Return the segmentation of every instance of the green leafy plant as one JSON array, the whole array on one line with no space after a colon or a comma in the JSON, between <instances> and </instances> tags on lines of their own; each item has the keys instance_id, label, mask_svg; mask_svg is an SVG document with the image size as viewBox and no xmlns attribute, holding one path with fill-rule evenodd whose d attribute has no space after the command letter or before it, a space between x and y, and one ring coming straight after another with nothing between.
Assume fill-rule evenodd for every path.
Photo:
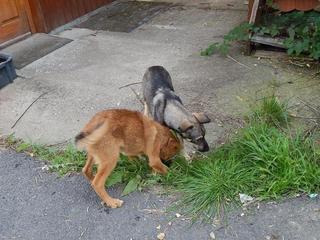
<instances>
[{"instance_id":1,"label":"green leafy plant","mask_svg":"<svg viewBox=\"0 0 320 240\"><path fill-rule=\"evenodd\" d=\"M256 32L259 34L261 29L267 29L270 31L266 33L272 36L279 36L284 38L284 44L287 48L288 55L299 55L304 53L315 59L320 59L320 13L314 11L306 12L295 11L290 13L280 14L267 14L263 17L261 25Z\"/></svg>"},{"instance_id":2,"label":"green leafy plant","mask_svg":"<svg viewBox=\"0 0 320 240\"><path fill-rule=\"evenodd\" d=\"M223 42L210 44L208 48L201 52L201 55L205 56L209 56L219 51L223 56L227 54L232 43L236 41L244 41L248 40L250 32L260 35L268 35L272 37L279 37L283 39L283 43L286 48L289 55L298 55L305 54L316 60L320 59L320 13L315 11L308 12L292 11L294 12L280 14L270 13L263 15L261 23L258 25L251 25L247 23L243 23L231 30L224 38Z\"/></svg>"},{"instance_id":3,"label":"green leafy plant","mask_svg":"<svg viewBox=\"0 0 320 240\"><path fill-rule=\"evenodd\" d=\"M146 187L150 186L159 182L161 178L160 176L152 173L147 161L146 157L142 157L130 159L129 160L127 156L121 155L119 160L115 169L112 173L107 179L106 186L110 187L118 183L123 183L126 185L121 195L126 195L132 192L137 190L141 190Z\"/></svg>"},{"instance_id":4,"label":"green leafy plant","mask_svg":"<svg viewBox=\"0 0 320 240\"><path fill-rule=\"evenodd\" d=\"M227 55L231 46L231 44L235 41L245 41L249 39L249 30L253 29L252 28L252 25L247 23L243 23L233 29L226 35L225 35L222 43L215 43L211 44L208 48L202 51L201 50L201 55L204 56L209 56L217 52L218 52L224 55Z\"/></svg>"}]
</instances>

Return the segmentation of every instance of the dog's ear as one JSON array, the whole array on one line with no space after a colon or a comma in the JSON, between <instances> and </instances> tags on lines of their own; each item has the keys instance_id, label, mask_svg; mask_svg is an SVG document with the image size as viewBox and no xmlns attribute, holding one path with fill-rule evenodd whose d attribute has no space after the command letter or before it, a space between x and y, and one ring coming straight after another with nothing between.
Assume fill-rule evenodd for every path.
<instances>
[{"instance_id":1,"label":"dog's ear","mask_svg":"<svg viewBox=\"0 0 320 240\"><path fill-rule=\"evenodd\" d=\"M180 126L179 127L179 131L183 133L184 132L188 130L189 129L193 128L193 124L188 120L184 120Z\"/></svg>"},{"instance_id":2,"label":"dog's ear","mask_svg":"<svg viewBox=\"0 0 320 240\"><path fill-rule=\"evenodd\" d=\"M211 122L210 118L205 114L202 112L198 112L200 113L192 113L192 115L196 118L199 123L203 124Z\"/></svg>"}]
</instances>

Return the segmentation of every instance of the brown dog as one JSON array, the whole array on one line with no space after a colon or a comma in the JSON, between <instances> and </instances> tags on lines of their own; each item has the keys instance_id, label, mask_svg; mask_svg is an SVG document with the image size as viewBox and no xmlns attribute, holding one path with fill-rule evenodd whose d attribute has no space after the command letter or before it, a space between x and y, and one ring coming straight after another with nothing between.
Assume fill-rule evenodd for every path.
<instances>
[{"instance_id":1,"label":"brown dog","mask_svg":"<svg viewBox=\"0 0 320 240\"><path fill-rule=\"evenodd\" d=\"M119 207L123 204L122 200L111 198L105 190L105 181L116 165L120 152L122 152L131 157L143 154L147 155L149 160L149 164L152 169L157 172L163 174L167 173L167 168L160 160L167 160L172 157L180 151L182 144L181 140L169 129L135 111L120 109L114 109L100 112L96 114L76 137L75 140L78 147L87 150L87 160L82 172L90 182L96 192L107 206L114 208ZM93 176L92 169L93 164L98 164L96 176Z\"/></svg>"}]
</instances>

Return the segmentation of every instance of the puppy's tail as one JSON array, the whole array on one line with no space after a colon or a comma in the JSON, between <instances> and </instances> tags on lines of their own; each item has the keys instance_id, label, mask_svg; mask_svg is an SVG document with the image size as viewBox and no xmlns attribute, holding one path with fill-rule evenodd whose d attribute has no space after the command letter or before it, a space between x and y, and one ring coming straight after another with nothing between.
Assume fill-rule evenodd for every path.
<instances>
[{"instance_id":1,"label":"puppy's tail","mask_svg":"<svg viewBox=\"0 0 320 240\"><path fill-rule=\"evenodd\" d=\"M99 122L101 123L92 124L94 123L89 123L80 133L75 136L75 143L78 149L82 150L87 148L88 145L91 145L96 143L104 134L104 132L102 128L104 124L104 122Z\"/></svg>"}]
</instances>

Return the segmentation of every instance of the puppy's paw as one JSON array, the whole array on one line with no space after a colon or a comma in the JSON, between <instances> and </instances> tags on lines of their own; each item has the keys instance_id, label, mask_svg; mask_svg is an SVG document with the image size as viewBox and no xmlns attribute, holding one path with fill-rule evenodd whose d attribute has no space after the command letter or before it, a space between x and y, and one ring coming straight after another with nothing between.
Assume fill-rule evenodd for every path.
<instances>
[{"instance_id":1,"label":"puppy's paw","mask_svg":"<svg viewBox=\"0 0 320 240\"><path fill-rule=\"evenodd\" d=\"M105 202L101 202L102 205L106 204L108 207L113 208L118 208L122 206L124 202L122 200L118 199L115 199L113 198Z\"/></svg>"},{"instance_id":2,"label":"puppy's paw","mask_svg":"<svg viewBox=\"0 0 320 240\"><path fill-rule=\"evenodd\" d=\"M167 168L163 168L162 170L158 169L152 169L152 170L151 174L154 176L162 175L166 175L168 171Z\"/></svg>"}]
</instances>

